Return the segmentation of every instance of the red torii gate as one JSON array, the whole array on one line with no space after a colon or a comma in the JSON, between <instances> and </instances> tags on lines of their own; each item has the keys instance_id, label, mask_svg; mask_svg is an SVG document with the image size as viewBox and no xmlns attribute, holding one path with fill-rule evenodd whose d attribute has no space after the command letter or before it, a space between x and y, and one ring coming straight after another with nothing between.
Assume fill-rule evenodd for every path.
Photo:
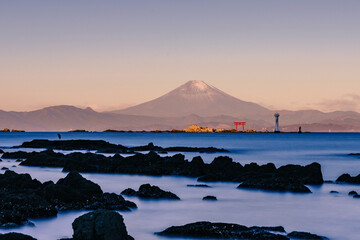
<instances>
[{"instance_id":1,"label":"red torii gate","mask_svg":"<svg viewBox=\"0 0 360 240\"><path fill-rule=\"evenodd\" d=\"M238 126L241 125L243 129L243 133L244 131L244 127L246 124L246 122L234 122L234 123L236 127L236 131L238 131Z\"/></svg>"}]
</instances>

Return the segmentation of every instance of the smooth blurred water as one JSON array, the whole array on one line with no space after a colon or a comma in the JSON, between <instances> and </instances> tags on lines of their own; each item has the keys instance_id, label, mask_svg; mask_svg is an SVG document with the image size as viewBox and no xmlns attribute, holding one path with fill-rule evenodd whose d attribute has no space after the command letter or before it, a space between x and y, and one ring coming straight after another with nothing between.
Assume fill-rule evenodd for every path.
<instances>
[{"instance_id":1,"label":"smooth blurred water","mask_svg":"<svg viewBox=\"0 0 360 240\"><path fill-rule=\"evenodd\" d=\"M255 190L244 190L236 189L237 183L209 183L213 188L195 188L185 186L189 184L197 184L196 179L183 177L155 177L119 174L93 174L81 174L100 185L104 191L119 193L126 188L137 188L144 183L150 183L175 193L182 199L181 201L147 200L139 200L135 198L127 198L139 205L136 211L120 213L124 216L128 232L136 239L170 239L164 237L160 237L153 234L170 226L205 220L212 221L243 224L248 226L259 225L275 226L279 225L284 226L288 232L295 230L306 231L326 236L331 239L352 240L359 239L360 231L358 224L360 220L360 199L354 199L347 195L349 191L354 190L360 193L360 185L326 184L320 187L310 187L313 193L309 194L278 193ZM353 175L360 173L360 158L346 155L352 152L360 152L360 134L356 133L254 134L199 134L169 133L61 133L63 139L100 139L127 146L145 145L151 142L162 147L173 146L222 147L232 151L227 154L209 154L185 153L186 157L190 160L194 156L200 155L206 162L211 162L217 155L226 155L243 164L253 162L261 164L272 162L279 166L291 163L304 165L316 161L322 165L324 178L328 180L334 180L341 174L347 172ZM75 218L84 213L83 211L59 213L57 217L38 220L32 220L36 226L7 230L2 229L0 232L18 231L31 235L41 240L57 239L72 235L71 223ZM19 165L13 160L4 160L0 165L20 173L30 173L32 177L42 181L51 180L55 181L67 175L57 168L24 167ZM7 148L34 139L57 139L57 133L0 133L0 149L7 151L15 151ZM216 195L219 201L213 202L202 201L202 197L208 195ZM340 194L330 194L330 190L336 190Z\"/></svg>"}]
</instances>

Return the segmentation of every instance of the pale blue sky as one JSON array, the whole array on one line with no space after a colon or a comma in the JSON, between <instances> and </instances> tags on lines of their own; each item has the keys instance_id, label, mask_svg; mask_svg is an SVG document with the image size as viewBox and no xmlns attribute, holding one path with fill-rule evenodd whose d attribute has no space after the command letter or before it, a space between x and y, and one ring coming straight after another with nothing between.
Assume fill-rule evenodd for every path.
<instances>
[{"instance_id":1,"label":"pale blue sky","mask_svg":"<svg viewBox=\"0 0 360 240\"><path fill-rule=\"evenodd\" d=\"M297 109L316 108L326 111L335 110L360 110L359 102L360 78L360 0L267 0L229 1L198 0L164 1L157 0L101 1L90 0L76 1L70 0L54 1L40 0L34 1L0 0L0 77L2 92L0 96L0 110L29 110L51 105L67 104L84 107L91 106L98 110L108 110L153 99L192 79L205 81L242 100L251 101L275 108Z\"/></svg>"}]
</instances>

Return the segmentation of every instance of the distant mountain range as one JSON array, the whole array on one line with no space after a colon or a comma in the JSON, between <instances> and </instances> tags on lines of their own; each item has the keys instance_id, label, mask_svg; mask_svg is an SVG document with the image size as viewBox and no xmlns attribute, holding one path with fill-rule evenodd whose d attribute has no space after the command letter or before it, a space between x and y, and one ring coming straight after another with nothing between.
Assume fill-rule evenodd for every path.
<instances>
[{"instance_id":1,"label":"distant mountain range","mask_svg":"<svg viewBox=\"0 0 360 240\"><path fill-rule=\"evenodd\" d=\"M126 130L160 130L183 129L192 124L216 128L234 128L233 121L247 121L246 129L265 130L273 131L274 119L273 114L276 113L255 103L243 101L227 94L220 90L202 81L190 81L176 89L154 100L121 110L110 112L97 112L89 108L83 109L72 106L55 106L28 112L0 111L0 129L6 128L30 131L66 131L78 129L93 131L102 131L107 129ZM360 113L348 111L339 111L326 113L315 110L289 111L284 110L280 112L280 131L296 131L301 124L303 131L340 132L360 132Z\"/></svg>"},{"instance_id":2,"label":"distant mountain range","mask_svg":"<svg viewBox=\"0 0 360 240\"><path fill-rule=\"evenodd\" d=\"M271 114L271 111L257 104L243 101L228 94L202 81L192 80L164 95L151 101L127 108L123 110L115 111L115 113L120 113L136 115L143 115L161 117L180 117L195 114L206 117L213 116L225 115L237 117L253 117L257 118Z\"/></svg>"}]
</instances>

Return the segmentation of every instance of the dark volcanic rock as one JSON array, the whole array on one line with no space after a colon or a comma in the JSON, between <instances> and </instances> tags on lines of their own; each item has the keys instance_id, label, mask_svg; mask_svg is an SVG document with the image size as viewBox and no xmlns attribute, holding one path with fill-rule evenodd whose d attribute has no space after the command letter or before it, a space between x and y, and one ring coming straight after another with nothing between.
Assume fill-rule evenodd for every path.
<instances>
[{"instance_id":1,"label":"dark volcanic rock","mask_svg":"<svg viewBox=\"0 0 360 240\"><path fill-rule=\"evenodd\" d=\"M210 195L203 197L202 201L203 200L208 200L213 201L217 201L217 200L216 196L213 196Z\"/></svg>"},{"instance_id":2,"label":"dark volcanic rock","mask_svg":"<svg viewBox=\"0 0 360 240\"><path fill-rule=\"evenodd\" d=\"M124 190L120 193L123 195L130 196L137 196L137 191L131 188L128 188Z\"/></svg>"},{"instance_id":3,"label":"dark volcanic rock","mask_svg":"<svg viewBox=\"0 0 360 240\"><path fill-rule=\"evenodd\" d=\"M357 192L355 191L351 191L347 194L351 196L352 195L357 195Z\"/></svg>"},{"instance_id":4,"label":"dark volcanic rock","mask_svg":"<svg viewBox=\"0 0 360 240\"><path fill-rule=\"evenodd\" d=\"M277 171L278 174L285 176L290 176L295 178L304 184L315 185L319 185L324 183L324 182L321 170L321 165L315 162L310 164L303 167L304 166L294 165L287 165L280 167Z\"/></svg>"},{"instance_id":5,"label":"dark volcanic rock","mask_svg":"<svg viewBox=\"0 0 360 240\"><path fill-rule=\"evenodd\" d=\"M60 210L81 209L88 209L93 210L103 208L114 210L130 210L130 208L136 208L136 206L133 202L126 201L121 195L105 193L104 195L100 187L100 186L82 177L79 173L75 172L70 172L65 178L61 179L55 184L51 182L47 183L43 190L43 194L47 200L51 202L57 206Z\"/></svg>"},{"instance_id":6,"label":"dark volcanic rock","mask_svg":"<svg viewBox=\"0 0 360 240\"><path fill-rule=\"evenodd\" d=\"M63 171L93 172L112 173L138 174L159 176L168 175L198 177L198 181L212 182L213 181L220 181L239 182L241 188L252 188L276 191L305 192L311 192L304 184L316 185L323 183L323 179L320 164L314 163L306 166L292 165L283 166L277 169L273 163L269 163L264 165L259 165L255 163L247 164L243 166L239 162L234 162L231 158L223 156L216 157L210 164L205 163L200 157L195 157L190 161L186 160L184 155L180 154L162 157L158 154L152 151L146 154L137 153L133 155L126 157L116 154L112 157L106 157L102 155L91 153L72 153L67 155L55 153L51 150L47 150L40 153L28 153L26 160L20 163L21 165L32 166L53 166L63 167Z\"/></svg>"},{"instance_id":7,"label":"dark volcanic rock","mask_svg":"<svg viewBox=\"0 0 360 240\"><path fill-rule=\"evenodd\" d=\"M306 193L311 193L310 189L305 186L299 181L295 179L291 178L281 177L276 176L272 176L266 178L256 177L248 179L241 183L238 187L239 188L258 189L274 191L281 191L285 192L287 191L291 192Z\"/></svg>"},{"instance_id":8,"label":"dark volcanic rock","mask_svg":"<svg viewBox=\"0 0 360 240\"><path fill-rule=\"evenodd\" d=\"M37 194L28 192L29 193L12 193L2 194L0 197L0 204L1 208L0 215L0 224L4 227L17 226L23 225L28 223L28 218L38 218L56 216L57 212L56 208L48 202L43 198Z\"/></svg>"},{"instance_id":9,"label":"dark volcanic rock","mask_svg":"<svg viewBox=\"0 0 360 240\"><path fill-rule=\"evenodd\" d=\"M163 149L168 152L191 152L208 153L227 152L230 152L227 150L222 148L206 147L168 147Z\"/></svg>"},{"instance_id":10,"label":"dark volcanic rock","mask_svg":"<svg viewBox=\"0 0 360 240\"><path fill-rule=\"evenodd\" d=\"M123 221L123 217L118 213L114 211L104 210L99 210L82 215L75 219L72 225L74 230L73 239L76 240L133 240L132 236L129 236L127 232L126 227Z\"/></svg>"},{"instance_id":11,"label":"dark volcanic rock","mask_svg":"<svg viewBox=\"0 0 360 240\"><path fill-rule=\"evenodd\" d=\"M24 159L28 157L31 153L26 152L22 151L18 151L16 152L5 152L2 156L3 159Z\"/></svg>"},{"instance_id":12,"label":"dark volcanic rock","mask_svg":"<svg viewBox=\"0 0 360 240\"><path fill-rule=\"evenodd\" d=\"M283 235L271 233L266 227L252 227L250 228L242 225L234 224L221 223L201 222L196 222L180 226L176 226L170 227L163 231L155 234L172 237L180 237L203 238L209 238L232 239L246 239L250 240L254 239L258 240L260 239L275 240L286 240L290 239Z\"/></svg>"},{"instance_id":13,"label":"dark volcanic rock","mask_svg":"<svg viewBox=\"0 0 360 240\"><path fill-rule=\"evenodd\" d=\"M57 215L58 209L62 210L79 209L89 209L91 210L100 208L122 210L129 210L137 207L134 203L127 201L120 195L107 193L103 193L100 187L96 184L84 178L76 172L69 173L65 178L61 179L55 184L52 182L41 183L35 179L32 179L29 174L19 174L7 170L4 174L0 174L0 225L3 227L13 227L28 224L28 218L40 218L53 216Z\"/></svg>"},{"instance_id":14,"label":"dark volcanic rock","mask_svg":"<svg viewBox=\"0 0 360 240\"><path fill-rule=\"evenodd\" d=\"M30 236L19 233L11 232L12 233L0 234L0 240L36 240L36 239Z\"/></svg>"},{"instance_id":15,"label":"dark volcanic rock","mask_svg":"<svg viewBox=\"0 0 360 240\"><path fill-rule=\"evenodd\" d=\"M100 186L82 177L79 173L75 172L70 172L65 178L59 179L57 183L48 182L44 188L43 193L46 199L60 205L59 207L65 207L64 205L72 204L66 208L78 209L83 207L83 204L93 197L100 197L103 193ZM81 206L75 206L79 204Z\"/></svg>"},{"instance_id":16,"label":"dark volcanic rock","mask_svg":"<svg viewBox=\"0 0 360 240\"><path fill-rule=\"evenodd\" d=\"M360 156L360 153L351 153L347 155L354 156Z\"/></svg>"},{"instance_id":17,"label":"dark volcanic rock","mask_svg":"<svg viewBox=\"0 0 360 240\"><path fill-rule=\"evenodd\" d=\"M149 184L144 184L140 186L138 191L136 191L130 188L126 189L125 190L121 192L121 194L131 196L138 196L139 198L148 199L171 199L180 200L180 198L176 195L175 194L168 191L165 191L161 189L157 186L152 186Z\"/></svg>"},{"instance_id":18,"label":"dark volcanic rock","mask_svg":"<svg viewBox=\"0 0 360 240\"><path fill-rule=\"evenodd\" d=\"M206 188L210 188L212 187L206 184L188 184L187 187L193 187Z\"/></svg>"},{"instance_id":19,"label":"dark volcanic rock","mask_svg":"<svg viewBox=\"0 0 360 240\"><path fill-rule=\"evenodd\" d=\"M49 149L68 150L89 150L110 149L110 148L114 149L114 152L124 150L126 151L127 148L121 145L112 144L107 142L103 140L56 140L52 141L44 139L36 139L29 142L25 142L21 145L18 147L25 148L45 148Z\"/></svg>"},{"instance_id":20,"label":"dark volcanic rock","mask_svg":"<svg viewBox=\"0 0 360 240\"><path fill-rule=\"evenodd\" d=\"M329 239L323 236L320 236L306 232L302 232L294 231L290 233L286 236L297 239L303 239L320 240L325 240Z\"/></svg>"},{"instance_id":21,"label":"dark volcanic rock","mask_svg":"<svg viewBox=\"0 0 360 240\"><path fill-rule=\"evenodd\" d=\"M330 194L339 194L339 192L337 191L332 190L331 192L330 190Z\"/></svg>"},{"instance_id":22,"label":"dark volcanic rock","mask_svg":"<svg viewBox=\"0 0 360 240\"><path fill-rule=\"evenodd\" d=\"M54 216L58 213L56 209L37 193L41 191L42 185L39 181L31 179L30 174L18 174L8 170L4 174L0 174L0 225L3 227L12 227L29 223L28 222L28 218L46 217Z\"/></svg>"},{"instance_id":23,"label":"dark volcanic rock","mask_svg":"<svg viewBox=\"0 0 360 240\"><path fill-rule=\"evenodd\" d=\"M265 226L260 226L262 227L256 226L250 227L252 229L259 229L269 231L276 232L280 232L284 233L286 232L284 228L285 227L279 226L272 227L270 226L271 227Z\"/></svg>"},{"instance_id":24,"label":"dark volcanic rock","mask_svg":"<svg viewBox=\"0 0 360 240\"><path fill-rule=\"evenodd\" d=\"M269 166L264 168L266 165L258 167L255 163L251 168L259 170L250 172L244 180L237 188L248 188L268 190L275 191L284 191L307 193L311 193L310 189L305 186L305 184L317 185L324 183L322 175L320 163L313 163L306 166L292 165L286 165L274 170L271 170L275 167ZM263 167L263 169L259 169L259 168Z\"/></svg>"},{"instance_id":25,"label":"dark volcanic rock","mask_svg":"<svg viewBox=\"0 0 360 240\"><path fill-rule=\"evenodd\" d=\"M223 152L229 152L228 150L211 147L199 147L201 148L193 147L173 147L163 148L159 146L155 146L152 142L145 146L127 147L120 145L112 144L108 142L101 140L58 140L52 141L44 139L36 139L29 142L25 142L17 147L26 148L42 148L64 150L96 150L101 153L131 153L135 151L146 151L169 152L204 152L208 153Z\"/></svg>"},{"instance_id":26,"label":"dark volcanic rock","mask_svg":"<svg viewBox=\"0 0 360 240\"><path fill-rule=\"evenodd\" d=\"M3 153L5 152L1 149L0 150L0 154Z\"/></svg>"},{"instance_id":27,"label":"dark volcanic rock","mask_svg":"<svg viewBox=\"0 0 360 240\"><path fill-rule=\"evenodd\" d=\"M360 174L356 176L353 177L346 173L344 174L343 174L337 178L336 182L350 183L353 184L360 184Z\"/></svg>"}]
</instances>

